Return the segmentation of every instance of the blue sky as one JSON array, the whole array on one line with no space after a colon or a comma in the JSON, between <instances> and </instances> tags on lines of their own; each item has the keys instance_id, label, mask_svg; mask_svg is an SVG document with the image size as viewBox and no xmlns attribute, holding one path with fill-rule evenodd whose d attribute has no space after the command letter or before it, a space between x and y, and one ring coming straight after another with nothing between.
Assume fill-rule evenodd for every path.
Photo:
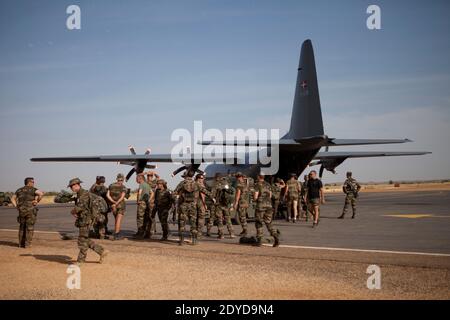
<instances>
[{"instance_id":1,"label":"blue sky","mask_svg":"<svg viewBox=\"0 0 450 320\"><path fill-rule=\"evenodd\" d=\"M449 160L450 80L450 23L447 17L450 7L447 1L314 1L18 1L0 1L0 151L0 190L12 190L21 185L25 176L34 176L43 189L60 190L72 176L79 176L90 184L98 173L111 180L117 172L128 172L128 167L111 164L45 164L28 162L30 157L128 153L127 146L132 143L141 153L150 146L155 153L166 153L171 151L170 133L177 128L193 129L193 120L202 120L204 128L278 128L284 133L288 128L292 105L300 46L305 39L312 39L315 52L325 131L329 136L343 138L410 138L416 142L398 146L342 147L338 150L428 150L434 154L420 157L348 160L338 168L338 175L327 174L323 179L327 182L342 180L346 170L351 170L363 181L450 178ZM81 7L81 30L69 31L66 27L66 7L75 3ZM375 3L381 7L381 30L371 31L366 28L366 7ZM162 165L160 171L172 186L179 180L168 177L174 166Z\"/></svg>"}]
</instances>

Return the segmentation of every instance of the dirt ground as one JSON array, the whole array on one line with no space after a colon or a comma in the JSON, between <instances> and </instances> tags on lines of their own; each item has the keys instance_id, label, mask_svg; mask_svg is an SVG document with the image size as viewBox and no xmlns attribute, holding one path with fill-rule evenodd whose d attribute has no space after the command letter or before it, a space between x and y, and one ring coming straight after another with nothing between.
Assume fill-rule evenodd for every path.
<instances>
[{"instance_id":1,"label":"dirt ground","mask_svg":"<svg viewBox=\"0 0 450 320\"><path fill-rule=\"evenodd\" d=\"M423 257L368 253L319 251L286 247L274 248L267 246L257 248L243 245L209 242L194 246L187 244L181 248L173 241L163 243L155 241L136 241L129 239L118 241L97 241L111 251L105 264L98 264L98 256L91 250L88 255L88 262L81 267L81 289L67 289L66 284L68 266L78 253L75 240L61 240L59 234L37 233L32 247L27 249L17 248L16 232L0 231L0 299L417 299L450 299L450 257ZM369 290L366 285L368 276L366 269L372 262L380 266L382 274L381 290Z\"/></svg>"}]
</instances>

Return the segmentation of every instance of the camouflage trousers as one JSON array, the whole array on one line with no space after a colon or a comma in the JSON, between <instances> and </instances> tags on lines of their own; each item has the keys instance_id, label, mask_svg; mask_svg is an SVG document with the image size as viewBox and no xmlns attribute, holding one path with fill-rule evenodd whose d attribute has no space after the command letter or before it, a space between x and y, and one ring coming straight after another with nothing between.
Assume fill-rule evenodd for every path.
<instances>
[{"instance_id":1,"label":"camouflage trousers","mask_svg":"<svg viewBox=\"0 0 450 320\"><path fill-rule=\"evenodd\" d=\"M256 208L255 213L255 219L256 235L259 240L263 237L263 223L265 224L267 229L271 235L271 236L276 237L277 235L277 231L272 225L272 219L273 211L272 207L267 207L265 208Z\"/></svg>"},{"instance_id":2,"label":"camouflage trousers","mask_svg":"<svg viewBox=\"0 0 450 320\"><path fill-rule=\"evenodd\" d=\"M246 207L238 206L237 211L239 215L239 221L241 225L243 232L246 233L247 231L247 212L248 208Z\"/></svg>"},{"instance_id":3,"label":"camouflage trousers","mask_svg":"<svg viewBox=\"0 0 450 320\"><path fill-rule=\"evenodd\" d=\"M31 245L32 240L34 232L34 227L36 220L37 212L37 208L32 211L33 212L25 213L19 213L17 220L19 224L19 246L22 247L27 247Z\"/></svg>"},{"instance_id":4,"label":"camouflage trousers","mask_svg":"<svg viewBox=\"0 0 450 320\"><path fill-rule=\"evenodd\" d=\"M169 210L171 208L160 208L162 209L157 208L158 218L161 224L163 234L163 238L167 238L169 234L169 226L168 222Z\"/></svg>"},{"instance_id":5,"label":"camouflage trousers","mask_svg":"<svg viewBox=\"0 0 450 320\"><path fill-rule=\"evenodd\" d=\"M298 198L288 198L287 205L287 219L297 219L298 217Z\"/></svg>"},{"instance_id":6,"label":"camouflage trousers","mask_svg":"<svg viewBox=\"0 0 450 320\"><path fill-rule=\"evenodd\" d=\"M138 233L143 234L144 232L144 222L146 214L148 214L148 209L147 202L145 201L139 201L137 205L137 213L136 217L137 229Z\"/></svg>"},{"instance_id":7,"label":"camouflage trousers","mask_svg":"<svg viewBox=\"0 0 450 320\"><path fill-rule=\"evenodd\" d=\"M228 206L224 205L217 205L215 209L215 217L218 223L218 231L219 235L223 235L223 222L225 219L225 223L227 227L227 229L230 235L234 234L233 228L232 226L230 210Z\"/></svg>"},{"instance_id":8,"label":"camouflage trousers","mask_svg":"<svg viewBox=\"0 0 450 320\"><path fill-rule=\"evenodd\" d=\"M346 196L344 205L342 215L343 216L347 213L349 205L351 204L353 215L354 217L356 213L356 198L353 193L348 193Z\"/></svg>"},{"instance_id":9,"label":"camouflage trousers","mask_svg":"<svg viewBox=\"0 0 450 320\"><path fill-rule=\"evenodd\" d=\"M94 231L97 236L101 239L104 239L106 234L108 222L108 212L102 215L105 217L103 222L97 222L94 226Z\"/></svg>"},{"instance_id":10,"label":"camouflage trousers","mask_svg":"<svg viewBox=\"0 0 450 320\"><path fill-rule=\"evenodd\" d=\"M212 205L209 210L209 218L207 224L207 234L210 235L211 230L214 225L214 223L216 220L215 211L217 210L215 209L216 205ZM222 224L223 224L222 219L220 222ZM219 222L216 223L220 224L219 223Z\"/></svg>"},{"instance_id":11,"label":"camouflage trousers","mask_svg":"<svg viewBox=\"0 0 450 320\"><path fill-rule=\"evenodd\" d=\"M78 245L80 251L77 260L77 262L85 262L88 250L89 249L91 249L100 255L103 253L104 249L103 247L99 245L94 243L89 237L89 226L84 226L79 228Z\"/></svg>"},{"instance_id":12,"label":"camouflage trousers","mask_svg":"<svg viewBox=\"0 0 450 320\"><path fill-rule=\"evenodd\" d=\"M273 220L274 219L278 216L278 211L280 200L278 199L272 199L273 216Z\"/></svg>"},{"instance_id":13,"label":"camouflage trousers","mask_svg":"<svg viewBox=\"0 0 450 320\"><path fill-rule=\"evenodd\" d=\"M153 208L149 207L146 208L144 217L143 226L144 237L149 238L153 237L151 236L156 233L156 210L153 210Z\"/></svg>"},{"instance_id":14,"label":"camouflage trousers","mask_svg":"<svg viewBox=\"0 0 450 320\"><path fill-rule=\"evenodd\" d=\"M197 233L197 206L195 202L184 202L179 205L179 207L178 228L180 233L184 232L185 230L186 221L188 221L190 225L190 231L191 235L196 235Z\"/></svg>"},{"instance_id":15,"label":"camouflage trousers","mask_svg":"<svg viewBox=\"0 0 450 320\"><path fill-rule=\"evenodd\" d=\"M204 206L200 204L198 204L197 207L197 232L200 237L202 234L205 223L205 217L206 211Z\"/></svg>"}]
</instances>

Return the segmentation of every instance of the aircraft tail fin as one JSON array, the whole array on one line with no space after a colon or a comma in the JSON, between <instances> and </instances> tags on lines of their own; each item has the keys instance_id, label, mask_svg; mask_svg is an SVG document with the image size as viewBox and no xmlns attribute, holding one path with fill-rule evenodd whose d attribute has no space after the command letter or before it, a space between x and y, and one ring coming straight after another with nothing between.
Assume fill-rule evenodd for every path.
<instances>
[{"instance_id":1,"label":"aircraft tail fin","mask_svg":"<svg viewBox=\"0 0 450 320\"><path fill-rule=\"evenodd\" d=\"M303 42L301 50L297 79L290 128L289 132L282 138L287 139L294 139L296 140L307 137L322 136L324 133L322 117L317 80L316 69L313 49L311 41L309 39Z\"/></svg>"}]
</instances>

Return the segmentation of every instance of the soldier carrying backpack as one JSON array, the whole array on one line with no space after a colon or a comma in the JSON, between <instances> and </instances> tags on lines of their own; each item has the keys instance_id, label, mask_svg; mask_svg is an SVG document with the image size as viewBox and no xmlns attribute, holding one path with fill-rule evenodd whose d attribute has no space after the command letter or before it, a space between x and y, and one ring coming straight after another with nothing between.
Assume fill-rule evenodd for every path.
<instances>
[{"instance_id":1,"label":"soldier carrying backpack","mask_svg":"<svg viewBox=\"0 0 450 320\"><path fill-rule=\"evenodd\" d=\"M186 220L188 220L190 225L190 231L192 239L192 244L197 244L197 203L200 192L203 193L212 198L211 193L205 188L198 185L193 179L194 172L188 170L184 176L184 180L179 183L175 190L175 194L179 196L178 225L179 235L180 237L179 244L182 245L184 244L184 235Z\"/></svg>"},{"instance_id":2,"label":"soldier carrying backpack","mask_svg":"<svg viewBox=\"0 0 450 320\"><path fill-rule=\"evenodd\" d=\"M77 194L77 198L75 202L75 206L70 213L76 218L75 225L79 229L78 246L80 251L77 260L77 264L80 265L85 262L88 250L91 249L97 253L100 257L99 263L102 263L108 252L100 245L94 243L89 237L89 232L92 225L98 222L102 219L104 210L108 207L104 199L89 192L83 189L81 186L82 181L78 178L74 178L69 181L68 187Z\"/></svg>"}]
</instances>

